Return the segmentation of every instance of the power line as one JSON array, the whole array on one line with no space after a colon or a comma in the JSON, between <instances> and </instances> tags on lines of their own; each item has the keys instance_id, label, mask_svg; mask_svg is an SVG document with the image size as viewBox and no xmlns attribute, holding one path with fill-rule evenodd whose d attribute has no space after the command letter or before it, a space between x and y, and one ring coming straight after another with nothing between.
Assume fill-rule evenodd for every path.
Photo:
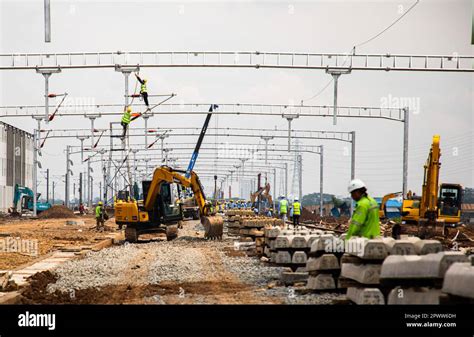
<instances>
[{"instance_id":1,"label":"power line","mask_svg":"<svg viewBox=\"0 0 474 337\"><path fill-rule=\"evenodd\" d=\"M359 47L370 42L375 39L381 35L393 26L398 22L405 16L418 4L420 0L416 0L416 2L404 13L387 27L377 34L371 38L361 43L354 46L353 48L353 52L355 55L355 51L356 47Z\"/></svg>"},{"instance_id":2,"label":"power line","mask_svg":"<svg viewBox=\"0 0 474 337\"><path fill-rule=\"evenodd\" d=\"M416 0L416 2L404 13L393 22L390 25L374 36L363 42L358 44L354 45L350 52L348 53L347 54L346 58L342 64L343 67L347 61L349 57L349 54L355 55L356 46L357 47L359 47L368 43L375 39L381 35L393 26L398 22L406 15L418 4L420 0ZM314 95L309 98L300 100L302 105L304 101L308 101L313 99L317 97L324 92L327 88L334 80L334 78L330 78L332 79L321 89Z\"/></svg>"}]
</instances>

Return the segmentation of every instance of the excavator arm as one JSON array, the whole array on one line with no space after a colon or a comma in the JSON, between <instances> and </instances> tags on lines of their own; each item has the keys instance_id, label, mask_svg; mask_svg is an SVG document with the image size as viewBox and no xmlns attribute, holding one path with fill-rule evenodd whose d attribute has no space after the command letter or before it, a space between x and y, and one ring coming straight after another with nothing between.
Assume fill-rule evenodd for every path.
<instances>
[{"instance_id":1,"label":"excavator arm","mask_svg":"<svg viewBox=\"0 0 474 337\"><path fill-rule=\"evenodd\" d=\"M223 230L223 221L222 217L214 215L211 211L210 205L206 200L203 188L200 182L198 175L193 171L187 171L175 170L167 166L163 166L158 168L154 171L153 178L148 191L147 197L144 203L144 207L146 211L150 211L154 208L155 201L160 192L162 182L179 184L186 188L191 188L200 211L201 217L201 222L205 228L205 238L221 238ZM185 177L187 172L191 177Z\"/></svg>"},{"instance_id":2,"label":"excavator arm","mask_svg":"<svg viewBox=\"0 0 474 337\"><path fill-rule=\"evenodd\" d=\"M273 200L271 195L270 194L270 184L268 183L263 187L262 187L257 191L251 194L251 198L250 199L252 204L256 201L259 196L263 196L268 202L269 204L273 204Z\"/></svg>"},{"instance_id":3,"label":"excavator arm","mask_svg":"<svg viewBox=\"0 0 474 337\"><path fill-rule=\"evenodd\" d=\"M440 135L434 135L430 152L424 167L424 177L422 189L422 196L420 204L420 217L430 219L428 220L433 221L437 218L438 196L438 186L440 166L440 158L441 154L440 147Z\"/></svg>"}]
</instances>

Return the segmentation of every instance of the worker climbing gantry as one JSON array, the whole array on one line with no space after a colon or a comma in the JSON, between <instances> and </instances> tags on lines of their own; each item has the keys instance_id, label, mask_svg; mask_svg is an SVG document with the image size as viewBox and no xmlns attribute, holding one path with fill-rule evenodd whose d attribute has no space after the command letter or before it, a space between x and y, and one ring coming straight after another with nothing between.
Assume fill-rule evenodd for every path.
<instances>
[{"instance_id":1,"label":"worker climbing gantry","mask_svg":"<svg viewBox=\"0 0 474 337\"><path fill-rule=\"evenodd\" d=\"M130 106L127 106L122 116L121 120L121 124L123 128L122 138L122 142L124 140L127 133L128 128L131 121L131 116L132 110Z\"/></svg>"},{"instance_id":2,"label":"worker climbing gantry","mask_svg":"<svg viewBox=\"0 0 474 337\"><path fill-rule=\"evenodd\" d=\"M137 79L140 83L141 84L140 89L140 96L142 97L147 108L147 111L150 110L149 107L148 95L147 88L147 79L141 79L137 72L135 75Z\"/></svg>"}]
</instances>

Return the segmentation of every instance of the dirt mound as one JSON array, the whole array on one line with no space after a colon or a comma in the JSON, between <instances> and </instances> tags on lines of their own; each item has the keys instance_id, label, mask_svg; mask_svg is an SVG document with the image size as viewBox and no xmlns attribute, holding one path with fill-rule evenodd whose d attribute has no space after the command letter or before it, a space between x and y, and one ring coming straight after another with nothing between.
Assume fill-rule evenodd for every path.
<instances>
[{"instance_id":1,"label":"dirt mound","mask_svg":"<svg viewBox=\"0 0 474 337\"><path fill-rule=\"evenodd\" d=\"M38 218L43 219L53 219L70 218L74 218L76 217L73 211L66 207L67 206L59 205L54 205L49 209L40 213L38 217Z\"/></svg>"}]
</instances>

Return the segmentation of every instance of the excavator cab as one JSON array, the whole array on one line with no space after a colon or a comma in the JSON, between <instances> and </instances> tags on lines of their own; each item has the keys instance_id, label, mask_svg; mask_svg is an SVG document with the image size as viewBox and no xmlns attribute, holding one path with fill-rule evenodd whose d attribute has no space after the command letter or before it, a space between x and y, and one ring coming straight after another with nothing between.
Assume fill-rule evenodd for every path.
<instances>
[{"instance_id":1,"label":"excavator cab","mask_svg":"<svg viewBox=\"0 0 474 337\"><path fill-rule=\"evenodd\" d=\"M163 224L179 222L183 219L181 204L174 203L173 192L173 184L162 182L160 188L160 192L157 197L155 203L153 211L149 212L150 220L154 222ZM146 200L151 181L143 181L142 183L144 199Z\"/></svg>"},{"instance_id":2,"label":"excavator cab","mask_svg":"<svg viewBox=\"0 0 474 337\"><path fill-rule=\"evenodd\" d=\"M128 190L122 190L117 192L116 200L125 201L131 200L130 199L130 194Z\"/></svg>"},{"instance_id":3,"label":"excavator cab","mask_svg":"<svg viewBox=\"0 0 474 337\"><path fill-rule=\"evenodd\" d=\"M448 184L446 183L441 185L439 189L438 208L438 216L444 218L446 224L453 226L460 222L461 214L462 192L462 186L458 184Z\"/></svg>"}]
</instances>

